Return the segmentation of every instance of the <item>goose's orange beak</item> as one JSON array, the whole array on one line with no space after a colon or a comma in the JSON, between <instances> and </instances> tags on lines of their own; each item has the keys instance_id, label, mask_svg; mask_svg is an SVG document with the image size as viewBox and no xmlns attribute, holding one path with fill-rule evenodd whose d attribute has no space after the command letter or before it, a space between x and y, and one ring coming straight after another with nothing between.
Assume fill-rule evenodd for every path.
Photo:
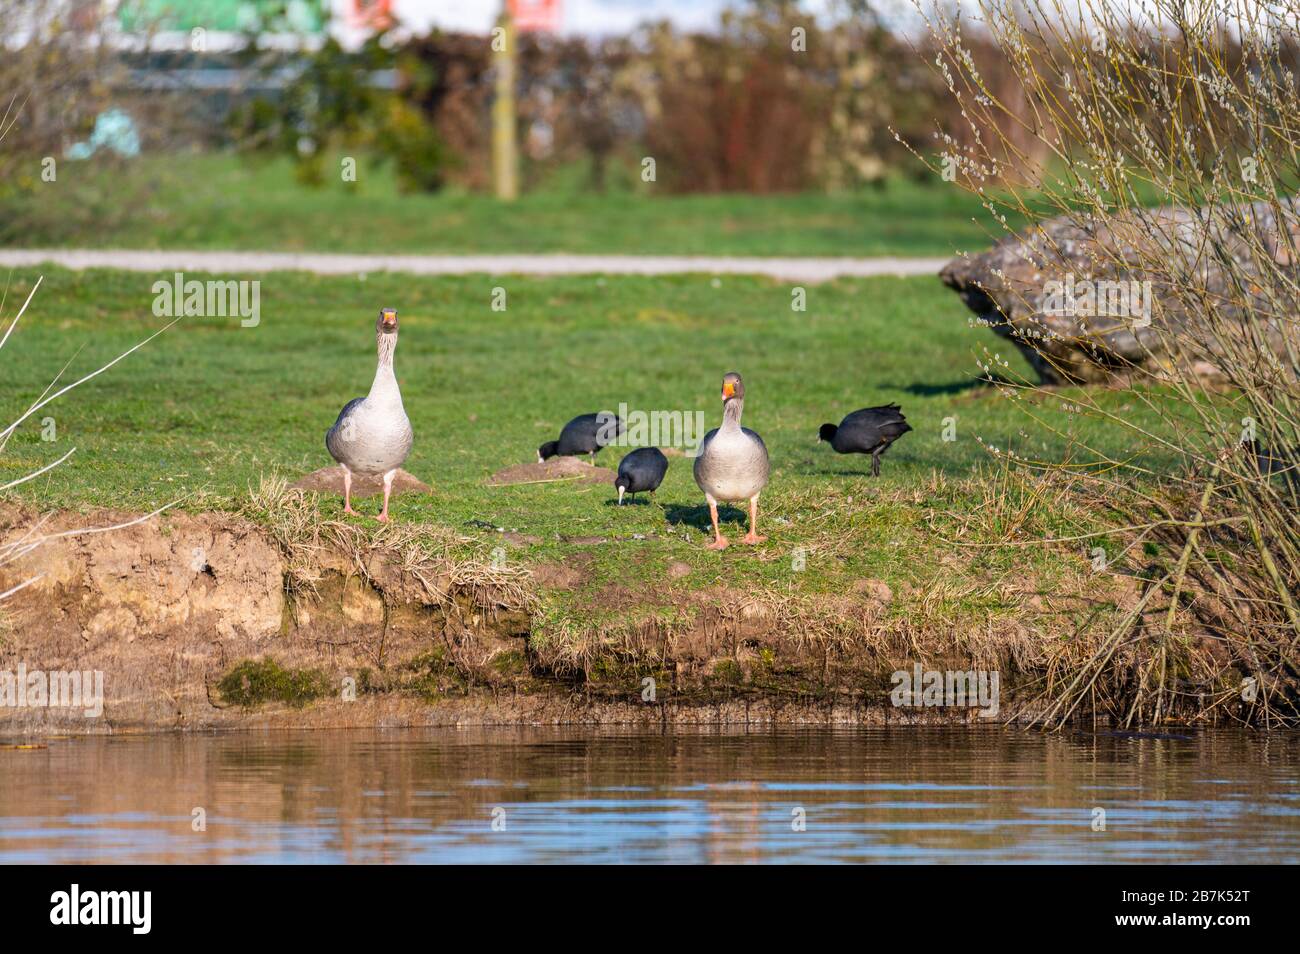
<instances>
[{"instance_id":1,"label":"goose's orange beak","mask_svg":"<svg viewBox=\"0 0 1300 954\"><path fill-rule=\"evenodd\" d=\"M397 317L395 311L385 310L382 316L382 320L385 327L391 327L396 324Z\"/></svg>"},{"instance_id":2,"label":"goose's orange beak","mask_svg":"<svg viewBox=\"0 0 1300 954\"><path fill-rule=\"evenodd\" d=\"M722 392L722 398L724 401L734 396L735 392L734 382L727 381L723 383Z\"/></svg>"}]
</instances>

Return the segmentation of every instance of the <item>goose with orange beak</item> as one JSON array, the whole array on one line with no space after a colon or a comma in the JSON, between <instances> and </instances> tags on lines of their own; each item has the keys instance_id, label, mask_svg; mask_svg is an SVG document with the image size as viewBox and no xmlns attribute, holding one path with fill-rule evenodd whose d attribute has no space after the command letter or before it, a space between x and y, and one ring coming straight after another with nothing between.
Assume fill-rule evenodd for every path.
<instances>
[{"instance_id":1,"label":"goose with orange beak","mask_svg":"<svg viewBox=\"0 0 1300 954\"><path fill-rule=\"evenodd\" d=\"M356 514L349 504L353 474L383 476L383 507L377 519L383 523L389 520L389 499L394 478L413 446L413 431L403 406L400 390L394 373L393 362L398 336L398 315L393 308L383 308L376 321L377 368L369 394L364 398L357 398L346 404L325 436L326 447L343 470L345 514Z\"/></svg>"},{"instance_id":2,"label":"goose with orange beak","mask_svg":"<svg viewBox=\"0 0 1300 954\"><path fill-rule=\"evenodd\" d=\"M749 532L742 540L747 544L759 544L767 538L757 533L758 498L769 479L770 465L767 449L759 434L740 425L745 391L741 376L734 371L724 376L722 385L723 419L721 426L706 434L694 462L694 478L708 501L715 538L708 548L722 550L728 546L728 541L719 530L718 502L749 502Z\"/></svg>"}]
</instances>

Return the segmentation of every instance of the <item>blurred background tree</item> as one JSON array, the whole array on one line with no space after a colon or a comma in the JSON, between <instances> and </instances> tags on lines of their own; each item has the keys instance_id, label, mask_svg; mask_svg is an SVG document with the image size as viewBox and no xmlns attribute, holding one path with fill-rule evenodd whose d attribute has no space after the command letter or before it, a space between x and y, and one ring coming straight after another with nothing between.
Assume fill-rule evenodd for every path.
<instances>
[{"instance_id":1,"label":"blurred background tree","mask_svg":"<svg viewBox=\"0 0 1300 954\"><path fill-rule=\"evenodd\" d=\"M335 180L340 156L393 170L392 180L402 193L490 192L490 121L493 69L489 36L431 29L418 35L378 14L344 43L330 25L328 0L184 4L163 0L130 0L116 5L77 0L15 0L0 9L7 52L0 66L1 111L16 128L0 149L0 242L35 234L53 242L143 211L165 175L185 172L152 165L147 176L79 176L56 203L38 202L39 159L63 156L115 128L126 127L146 155L238 153L253 162L287 157L298 185L319 189ZM518 35L517 129L525 190L664 193L848 193L903 178L943 185L908 149L926 159L975 147L977 134L930 65L939 52L933 38L906 33L876 13L871 0L836 0L813 9L799 0L737 0L710 30L684 30L667 21L647 23L625 35L596 37L527 32ZM987 84L1014 117L1020 89L1003 55L988 39L970 31L964 45ZM1043 165L1043 137L1003 116L996 138L1022 153L1021 169ZM130 161L116 151L99 147L87 161L96 166ZM639 175L646 156L657 164L653 185ZM133 188L141 201L122 201Z\"/></svg>"},{"instance_id":2,"label":"blurred background tree","mask_svg":"<svg viewBox=\"0 0 1300 954\"><path fill-rule=\"evenodd\" d=\"M105 189L85 194L73 210L62 210L57 218L46 215L39 195L58 181L67 148L80 141L90 141L98 117L111 105L114 82L124 68L110 46L100 41L103 27L91 4L71 4L49 0L8 0L0 6L0 37L5 38L0 54L0 238L31 233L47 234L78 223L58 221L74 214L84 222L108 220L127 212L119 204L120 193ZM105 164L120 163L124 158L112 148L98 149L92 160Z\"/></svg>"},{"instance_id":3,"label":"blurred background tree","mask_svg":"<svg viewBox=\"0 0 1300 954\"><path fill-rule=\"evenodd\" d=\"M666 21L648 24L628 36L595 39L526 32L519 36L518 122L526 185L535 188L566 167L581 166L587 186L600 192L615 182L636 189L642 157L656 159L657 188L673 192L789 192L813 189L839 191L882 182L892 174L925 175L893 135L926 137L923 124L948 104L944 92L904 38L889 31L866 0L839 0L817 21L795 0L750 0L722 13L716 32L683 32ZM430 192L450 182L472 190L487 190L492 65L488 37L435 30L420 37L377 31L356 51L345 51L331 39L300 63L285 88L251 98L234 110L228 129L235 145L252 152L294 155L300 182L319 183L321 157L343 145L368 147L378 159L394 159L402 188ZM284 71L286 61L262 58L263 71Z\"/></svg>"}]
</instances>

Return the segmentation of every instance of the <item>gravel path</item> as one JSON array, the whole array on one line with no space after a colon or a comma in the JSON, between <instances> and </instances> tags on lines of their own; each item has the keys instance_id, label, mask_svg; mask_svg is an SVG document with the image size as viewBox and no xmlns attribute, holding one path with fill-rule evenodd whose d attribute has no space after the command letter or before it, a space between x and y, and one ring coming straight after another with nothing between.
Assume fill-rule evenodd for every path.
<instances>
[{"instance_id":1,"label":"gravel path","mask_svg":"<svg viewBox=\"0 0 1300 954\"><path fill-rule=\"evenodd\" d=\"M75 269L106 268L145 272L191 271L237 274L289 270L328 274L354 274L382 271L429 275L475 273L549 275L590 274L621 274L652 275L686 273L763 275L782 280L814 283L841 277L889 275L935 275L946 262L945 258L766 258L549 254L461 255L360 255L333 253L144 250L0 249L0 267L24 267L48 263Z\"/></svg>"}]
</instances>

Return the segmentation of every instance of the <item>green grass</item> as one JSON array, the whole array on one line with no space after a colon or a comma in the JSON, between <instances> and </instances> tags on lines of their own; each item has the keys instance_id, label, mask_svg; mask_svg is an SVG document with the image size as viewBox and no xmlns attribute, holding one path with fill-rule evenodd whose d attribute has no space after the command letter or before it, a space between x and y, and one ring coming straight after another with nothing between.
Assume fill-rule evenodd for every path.
<instances>
[{"instance_id":1,"label":"green grass","mask_svg":"<svg viewBox=\"0 0 1300 954\"><path fill-rule=\"evenodd\" d=\"M942 573L959 525L982 501L963 481L990 458L977 439L1027 453L1060 454L1066 449L1026 418L1018 405L975 383L976 357L986 346L1023 372L1023 360L988 330L969 327L962 304L932 278L849 280L809 288L807 313L791 312L788 286L755 278L495 278L475 275L437 279L375 274L365 280L273 273L262 278L260 326L242 329L237 319L187 318L139 351L26 422L0 457L0 484L45 464L75 446L78 452L62 467L19 488L18 499L43 507L105 506L142 513L174 500L191 509L237 509L264 474L296 477L331 463L322 439L344 402L367 391L375 366L373 319L380 304L399 308L402 325L395 366L417 439L406 468L433 486L429 497L396 497L392 508L397 521L448 526L470 539L465 548L483 556L502 543L497 527L538 538L510 551L510 558L533 563L587 554L588 596L612 585L642 587L646 606L660 605L665 594L722 584L794 592L837 592L864 576L924 586ZM613 487L564 484L488 488L484 479L503 467L535 460L535 449L574 415L605 408L702 410L710 428L720 420L719 378L732 369L743 372L748 394L743 423L764 435L774 465L761 516L771 541L761 547L707 553L707 514L687 458L673 458L657 503L615 507ZM165 323L151 313L151 275L49 269L28 314L0 356L7 384L0 398L0 420L13 420L69 361L64 383L97 367ZM878 481L866 476L869 459L837 455L816 441L818 426L861 406L898 401L915 429L890 450ZM978 576L1054 571L1061 561L1040 549L961 551ZM1125 451L1123 435L1083 419L1075 429L1117 455ZM12 316L37 274L14 275L1 315ZM508 311L491 311L491 292L498 283L508 289ZM988 594L964 597L964 612L989 612ZM694 568L686 579L669 581L667 568L675 560ZM338 519L342 501L323 497L321 514ZM1118 411L1133 399L1115 391L1100 397ZM1065 422L1065 410L1046 400L1038 412ZM807 549L807 571L792 572L792 553ZM944 419L955 418L957 440L943 441ZM621 451L603 451L599 463L614 468ZM1065 516L1044 512L1033 519L1048 527ZM52 419L56 441L41 439L45 418ZM583 545L575 537L605 537L608 546ZM552 624L569 610L556 603Z\"/></svg>"},{"instance_id":2,"label":"green grass","mask_svg":"<svg viewBox=\"0 0 1300 954\"><path fill-rule=\"evenodd\" d=\"M452 190L434 195L399 195L389 168L359 159L358 183L351 187L335 179L316 189L297 184L287 160L250 162L231 155L148 156L117 170L90 163L62 162L58 182L36 186L34 204L0 222L0 243L17 246L295 250L371 253L593 253L770 256L944 256L989 244L989 217L973 197L949 183L893 178L885 186L839 195L811 194L756 196L738 194L682 196L659 194L630 173L622 184L614 177L606 194L591 193L579 168L564 169L513 204Z\"/></svg>"}]
</instances>

